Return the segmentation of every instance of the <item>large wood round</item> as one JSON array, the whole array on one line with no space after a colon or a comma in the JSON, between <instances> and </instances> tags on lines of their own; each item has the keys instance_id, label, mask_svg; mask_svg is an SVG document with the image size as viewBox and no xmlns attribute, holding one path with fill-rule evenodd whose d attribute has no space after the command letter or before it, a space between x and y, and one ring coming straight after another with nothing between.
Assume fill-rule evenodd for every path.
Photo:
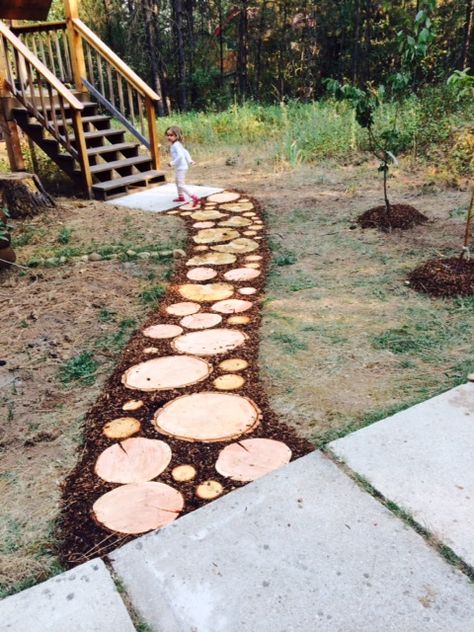
<instances>
[{"instance_id":1,"label":"large wood round","mask_svg":"<svg viewBox=\"0 0 474 632\"><path fill-rule=\"evenodd\" d=\"M245 281L253 279L260 276L261 272L244 267L240 268L236 268L228 271L224 274L225 279L229 281Z\"/></svg>"},{"instance_id":2,"label":"large wood round","mask_svg":"<svg viewBox=\"0 0 474 632\"><path fill-rule=\"evenodd\" d=\"M208 252L201 255L195 256L188 260L186 264L187 266L216 265L214 266L233 264L236 260L235 254L229 253Z\"/></svg>"},{"instance_id":3,"label":"large wood round","mask_svg":"<svg viewBox=\"0 0 474 632\"><path fill-rule=\"evenodd\" d=\"M202 267L196 267L198 268L193 268L187 272L187 278L194 281L200 281L209 280L213 278L217 275L217 271L210 268Z\"/></svg>"},{"instance_id":4,"label":"large wood round","mask_svg":"<svg viewBox=\"0 0 474 632\"><path fill-rule=\"evenodd\" d=\"M218 300L222 300L228 298L234 294L234 287L227 283L209 283L207 284L183 284L178 287L178 291L183 298L199 302L210 302Z\"/></svg>"},{"instance_id":5,"label":"large wood round","mask_svg":"<svg viewBox=\"0 0 474 632\"><path fill-rule=\"evenodd\" d=\"M183 302L175 303L166 307L167 313L177 316L184 316L196 313L201 309L200 305L197 303L187 301L189 302Z\"/></svg>"},{"instance_id":6,"label":"large wood round","mask_svg":"<svg viewBox=\"0 0 474 632\"><path fill-rule=\"evenodd\" d=\"M203 329L214 327L219 324L222 320L222 316L218 314L209 313L205 312L200 313L184 317L180 322L181 325L189 329L194 329L198 330Z\"/></svg>"},{"instance_id":7,"label":"large wood round","mask_svg":"<svg viewBox=\"0 0 474 632\"><path fill-rule=\"evenodd\" d=\"M240 198L240 194L233 192L225 191L221 193L217 193L212 195L207 198L207 202L215 203L220 204L225 203L232 202Z\"/></svg>"},{"instance_id":8,"label":"large wood round","mask_svg":"<svg viewBox=\"0 0 474 632\"><path fill-rule=\"evenodd\" d=\"M203 210L192 213L191 217L196 220L203 221L213 220L220 219L227 217L227 215L217 210Z\"/></svg>"},{"instance_id":9,"label":"large wood round","mask_svg":"<svg viewBox=\"0 0 474 632\"><path fill-rule=\"evenodd\" d=\"M112 440L125 439L140 431L141 425L139 421L132 417L120 417L106 423L103 429L103 434Z\"/></svg>"},{"instance_id":10,"label":"large wood round","mask_svg":"<svg viewBox=\"0 0 474 632\"><path fill-rule=\"evenodd\" d=\"M220 313L229 314L244 312L253 307L253 303L242 299L229 299L225 300L219 301L212 305L211 309Z\"/></svg>"},{"instance_id":11,"label":"large wood round","mask_svg":"<svg viewBox=\"0 0 474 632\"><path fill-rule=\"evenodd\" d=\"M220 453L215 466L218 473L234 480L244 482L252 481L288 463L292 454L290 449L282 442L270 439L256 438L243 440L225 447Z\"/></svg>"},{"instance_id":12,"label":"large wood round","mask_svg":"<svg viewBox=\"0 0 474 632\"><path fill-rule=\"evenodd\" d=\"M211 250L221 253L227 253L242 254L254 251L259 247L258 243L252 239L244 237L240 237L226 244L220 244L215 246L211 246Z\"/></svg>"},{"instance_id":13,"label":"large wood round","mask_svg":"<svg viewBox=\"0 0 474 632\"><path fill-rule=\"evenodd\" d=\"M157 339L165 339L172 338L182 333L182 328L177 325L169 324L157 324L159 325L154 325L147 328L143 331L143 335L150 338Z\"/></svg>"},{"instance_id":14,"label":"large wood round","mask_svg":"<svg viewBox=\"0 0 474 632\"><path fill-rule=\"evenodd\" d=\"M240 233L236 230L232 228L210 228L199 230L197 234L193 237L193 241L198 244L203 244L216 243L230 241L239 237Z\"/></svg>"},{"instance_id":15,"label":"large wood round","mask_svg":"<svg viewBox=\"0 0 474 632\"><path fill-rule=\"evenodd\" d=\"M192 332L188 333L176 338L172 343L173 349L180 353L202 355L206 356L225 353L244 344L247 339L247 335L239 330L220 328L210 329Z\"/></svg>"},{"instance_id":16,"label":"large wood round","mask_svg":"<svg viewBox=\"0 0 474 632\"><path fill-rule=\"evenodd\" d=\"M172 355L151 359L131 367L122 375L122 382L127 388L144 391L166 390L188 386L206 379L213 369L206 361L201 358L189 356L176 356ZM181 336L177 339L185 338Z\"/></svg>"},{"instance_id":17,"label":"large wood round","mask_svg":"<svg viewBox=\"0 0 474 632\"><path fill-rule=\"evenodd\" d=\"M247 218L239 216L233 216L228 219L219 222L219 226L234 227L243 227L248 226L252 224L251 220Z\"/></svg>"},{"instance_id":18,"label":"large wood round","mask_svg":"<svg viewBox=\"0 0 474 632\"><path fill-rule=\"evenodd\" d=\"M171 449L167 443L159 440L138 437L126 439L109 447L100 454L95 464L95 473L102 479L108 482L125 484L130 483L146 482L161 474L167 467L171 459Z\"/></svg>"},{"instance_id":19,"label":"large wood round","mask_svg":"<svg viewBox=\"0 0 474 632\"><path fill-rule=\"evenodd\" d=\"M249 211L255 208L253 204L249 202L245 202L237 201L239 202L224 204L220 206L221 210L229 211L235 213L241 213Z\"/></svg>"},{"instance_id":20,"label":"large wood round","mask_svg":"<svg viewBox=\"0 0 474 632\"><path fill-rule=\"evenodd\" d=\"M251 400L240 395L231 393L202 392L183 396L169 402L155 413L154 424L158 432L188 441L209 443L230 440L252 431L260 423L260 412L255 403Z\"/></svg>"},{"instance_id":21,"label":"large wood round","mask_svg":"<svg viewBox=\"0 0 474 632\"><path fill-rule=\"evenodd\" d=\"M93 505L93 514L98 523L112 532L134 535L147 532L164 526L174 521L182 510L184 505L184 499L178 491L163 483L157 482L147 482L143 483L124 485L116 488L100 497Z\"/></svg>"}]
</instances>

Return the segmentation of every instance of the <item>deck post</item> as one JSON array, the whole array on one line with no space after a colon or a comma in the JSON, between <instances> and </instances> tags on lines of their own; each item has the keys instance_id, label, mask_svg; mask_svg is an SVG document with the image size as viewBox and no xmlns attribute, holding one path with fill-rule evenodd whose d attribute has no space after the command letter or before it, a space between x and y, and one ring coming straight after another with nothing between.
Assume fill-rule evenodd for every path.
<instances>
[{"instance_id":1,"label":"deck post","mask_svg":"<svg viewBox=\"0 0 474 632\"><path fill-rule=\"evenodd\" d=\"M70 51L73 76L76 89L81 92L88 92L82 82L82 78L87 78L86 69L82 38L74 27L73 20L79 18L79 0L64 0L64 3Z\"/></svg>"},{"instance_id":2,"label":"deck post","mask_svg":"<svg viewBox=\"0 0 474 632\"><path fill-rule=\"evenodd\" d=\"M146 97L146 108L148 127L148 131L150 146L150 151L154 169L159 170L160 168L160 157L159 140L156 125L156 110L155 103L148 97Z\"/></svg>"},{"instance_id":3,"label":"deck post","mask_svg":"<svg viewBox=\"0 0 474 632\"><path fill-rule=\"evenodd\" d=\"M21 148L19 132L16 122L13 119L10 105L11 95L6 85L7 73L7 64L4 55L4 47L0 47L0 125L2 132L5 137L6 145L10 166L12 172L25 171L25 163Z\"/></svg>"}]
</instances>

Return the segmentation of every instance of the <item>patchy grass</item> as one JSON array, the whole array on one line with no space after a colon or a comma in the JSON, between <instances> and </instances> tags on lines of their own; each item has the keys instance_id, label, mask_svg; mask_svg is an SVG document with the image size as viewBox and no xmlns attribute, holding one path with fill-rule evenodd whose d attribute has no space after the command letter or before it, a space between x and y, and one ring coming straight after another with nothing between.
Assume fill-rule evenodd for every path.
<instances>
[{"instance_id":1,"label":"patchy grass","mask_svg":"<svg viewBox=\"0 0 474 632\"><path fill-rule=\"evenodd\" d=\"M87 351L83 351L65 362L58 371L58 378L61 383L66 385L74 382L78 382L85 386L89 386L95 383L98 365L91 352Z\"/></svg>"}]
</instances>

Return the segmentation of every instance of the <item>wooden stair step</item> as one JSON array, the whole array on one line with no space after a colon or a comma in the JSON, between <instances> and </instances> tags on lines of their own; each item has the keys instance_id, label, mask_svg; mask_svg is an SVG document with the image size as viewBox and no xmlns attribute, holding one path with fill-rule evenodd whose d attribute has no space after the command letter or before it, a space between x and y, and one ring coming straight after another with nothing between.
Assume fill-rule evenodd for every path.
<instances>
[{"instance_id":1,"label":"wooden stair step","mask_svg":"<svg viewBox=\"0 0 474 632\"><path fill-rule=\"evenodd\" d=\"M123 135L126 131L123 129L112 129L108 128L110 129L99 130L91 132L84 132L84 138L87 140L93 140L108 137Z\"/></svg>"},{"instance_id":2,"label":"wooden stair step","mask_svg":"<svg viewBox=\"0 0 474 632\"><path fill-rule=\"evenodd\" d=\"M96 165L91 166L91 172L94 174L114 169L137 166L141 164L150 163L151 161L150 157L146 156L136 156L130 158L107 162Z\"/></svg>"},{"instance_id":3,"label":"wooden stair step","mask_svg":"<svg viewBox=\"0 0 474 632\"><path fill-rule=\"evenodd\" d=\"M151 179L165 176L163 171L151 170L149 171L110 180L105 182L99 183L93 185L93 190L98 190L106 192L118 188L146 182Z\"/></svg>"},{"instance_id":4,"label":"wooden stair step","mask_svg":"<svg viewBox=\"0 0 474 632\"><path fill-rule=\"evenodd\" d=\"M87 153L89 156L93 156L105 153L114 152L120 152L135 149L139 147L139 143L125 142L116 144L104 145L97 147L93 147L88 149Z\"/></svg>"}]
</instances>

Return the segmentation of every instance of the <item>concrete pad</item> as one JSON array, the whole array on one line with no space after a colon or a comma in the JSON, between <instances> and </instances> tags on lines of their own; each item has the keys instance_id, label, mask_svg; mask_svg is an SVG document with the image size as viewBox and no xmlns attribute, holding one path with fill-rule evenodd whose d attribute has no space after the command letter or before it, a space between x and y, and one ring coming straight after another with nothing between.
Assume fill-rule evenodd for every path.
<instances>
[{"instance_id":1,"label":"concrete pad","mask_svg":"<svg viewBox=\"0 0 474 632\"><path fill-rule=\"evenodd\" d=\"M408 528L368 494L358 488L339 468L320 453L312 453L180 519L164 529L129 543L111 555L113 566L123 582L135 608L152 629L169 632L361 632L471 632L474 618L474 590L464 575L454 570L412 530Z\"/></svg>"},{"instance_id":2,"label":"concrete pad","mask_svg":"<svg viewBox=\"0 0 474 632\"><path fill-rule=\"evenodd\" d=\"M123 206L153 212L163 212L180 206L184 204L183 202L172 202L177 196L176 184L167 184L154 187L135 193L107 201L108 204ZM191 185L187 185L192 193L200 198L206 197L214 193L222 191L224 189L214 187Z\"/></svg>"},{"instance_id":3,"label":"concrete pad","mask_svg":"<svg viewBox=\"0 0 474 632\"><path fill-rule=\"evenodd\" d=\"M0 601L0 629L5 632L135 632L135 628L108 572L104 564L99 558L68 571L34 587Z\"/></svg>"},{"instance_id":4,"label":"concrete pad","mask_svg":"<svg viewBox=\"0 0 474 632\"><path fill-rule=\"evenodd\" d=\"M383 495L407 511L421 524L452 549L467 563L474 566L474 383L468 383L329 444L330 449L356 472L364 477Z\"/></svg>"}]
</instances>

